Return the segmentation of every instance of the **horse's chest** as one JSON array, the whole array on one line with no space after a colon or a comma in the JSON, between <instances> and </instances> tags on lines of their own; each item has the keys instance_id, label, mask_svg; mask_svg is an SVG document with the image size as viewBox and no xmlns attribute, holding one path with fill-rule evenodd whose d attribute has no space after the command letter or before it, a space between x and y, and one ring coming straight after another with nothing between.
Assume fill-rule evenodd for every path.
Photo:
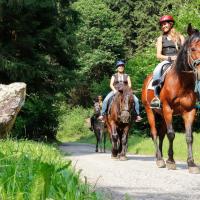
<instances>
[{"instance_id":1,"label":"horse's chest","mask_svg":"<svg viewBox=\"0 0 200 200\"><path fill-rule=\"evenodd\" d=\"M186 95L185 95L181 97L175 99L172 106L175 113L181 113L185 111L186 110L191 110L194 106L194 96L190 94Z\"/></svg>"}]
</instances>

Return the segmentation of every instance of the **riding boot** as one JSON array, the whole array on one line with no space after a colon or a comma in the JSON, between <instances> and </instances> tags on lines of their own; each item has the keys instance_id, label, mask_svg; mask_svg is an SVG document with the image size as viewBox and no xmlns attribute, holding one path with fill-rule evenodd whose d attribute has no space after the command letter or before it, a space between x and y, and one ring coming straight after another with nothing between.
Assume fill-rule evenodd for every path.
<instances>
[{"instance_id":1,"label":"riding boot","mask_svg":"<svg viewBox=\"0 0 200 200\"><path fill-rule=\"evenodd\" d=\"M161 106L159 96L160 87L161 86L157 85L155 86L154 87L154 92L155 96L152 100L150 104L151 108L160 108L160 104Z\"/></svg>"}]
</instances>

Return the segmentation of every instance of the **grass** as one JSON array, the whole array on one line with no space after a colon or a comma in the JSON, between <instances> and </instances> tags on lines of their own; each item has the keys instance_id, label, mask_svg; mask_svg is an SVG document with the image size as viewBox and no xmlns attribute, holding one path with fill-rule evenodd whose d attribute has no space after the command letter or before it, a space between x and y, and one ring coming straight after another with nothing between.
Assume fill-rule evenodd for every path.
<instances>
[{"instance_id":1,"label":"grass","mask_svg":"<svg viewBox=\"0 0 200 200\"><path fill-rule=\"evenodd\" d=\"M154 145L152 139L150 138L140 136L132 135L129 139L129 144L128 151L135 154L152 155L154 155ZM177 160L186 161L187 157L187 146L185 136L185 134L180 133L176 133L175 139L174 142L174 156L175 160ZM193 153L194 158L196 162L200 162L200 154L199 156L200 151L200 147L199 143L200 139L200 134L196 133L194 133ZM168 141L167 137L165 137L163 147L163 154L165 158L167 158L168 146Z\"/></svg>"},{"instance_id":2,"label":"grass","mask_svg":"<svg viewBox=\"0 0 200 200\"><path fill-rule=\"evenodd\" d=\"M6 140L0 142L1 147L0 152L0 199L5 200L44 200L49 199L54 200L96 200L101 198L97 195L91 187L84 183L81 183L79 177L80 174L75 172L71 165L71 161L66 161L60 153L55 146L29 141L20 141Z\"/></svg>"}]
</instances>

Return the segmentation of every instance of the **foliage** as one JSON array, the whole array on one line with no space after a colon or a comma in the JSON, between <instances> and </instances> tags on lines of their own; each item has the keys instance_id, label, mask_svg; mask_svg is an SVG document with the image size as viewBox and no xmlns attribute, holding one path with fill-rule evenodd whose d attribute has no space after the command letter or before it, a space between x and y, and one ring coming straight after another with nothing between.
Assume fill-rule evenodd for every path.
<instances>
[{"instance_id":1,"label":"foliage","mask_svg":"<svg viewBox=\"0 0 200 200\"><path fill-rule=\"evenodd\" d=\"M71 141L73 141L83 136L90 135L91 133L91 131L89 129L90 124L89 118L91 115L91 110L85 109L83 107L77 106L79 107L67 108L66 105L63 105L62 110L64 109L65 110L60 118L59 122L59 127L57 137L58 140L63 141L68 138Z\"/></svg>"},{"instance_id":2,"label":"foliage","mask_svg":"<svg viewBox=\"0 0 200 200\"><path fill-rule=\"evenodd\" d=\"M154 1L146 0L137 0L133 1L127 0L128 1L118 0L104 0L111 9L116 12L120 14L119 23L120 28L123 32L125 36L126 44L128 47L128 53L127 57L131 57L136 50L136 49L140 49L140 50L147 46L154 41L156 34L156 32L158 29L157 23L158 17L160 10L160 5L163 1L158 0Z\"/></svg>"},{"instance_id":3,"label":"foliage","mask_svg":"<svg viewBox=\"0 0 200 200\"><path fill-rule=\"evenodd\" d=\"M78 22L76 12L69 7L71 1L66 2L61 0L45 0L41 2L36 0L25 1L5 0L0 1L0 18L1 22L0 27L0 79L2 83L20 82L18 81L26 82L28 86L28 97L23 108L19 125L17 124L17 129L14 133L23 135L25 133L32 138L48 135L48 138L54 138L57 125L57 119L58 111L54 106L56 101L58 101L56 94L69 88L71 84L69 78L69 71L76 67L76 45L74 33L75 29L75 24Z\"/></svg>"},{"instance_id":4,"label":"foliage","mask_svg":"<svg viewBox=\"0 0 200 200\"><path fill-rule=\"evenodd\" d=\"M85 68L92 65L97 65L100 63L112 63L116 58L116 56L120 56L123 52L123 34L118 30L116 26L117 24L115 19L117 19L118 15L110 10L102 1L98 0L90 0L84 1L80 0L74 4L74 8L80 13L82 21L77 31L78 41L79 41L78 46L79 51L80 55L80 65Z\"/></svg>"},{"instance_id":5,"label":"foliage","mask_svg":"<svg viewBox=\"0 0 200 200\"><path fill-rule=\"evenodd\" d=\"M98 95L102 95L104 97L106 96L108 91L110 90L109 85L110 81L110 77L104 77L100 83L98 83L95 81L92 82L90 87L91 93L92 98L95 99Z\"/></svg>"},{"instance_id":6,"label":"foliage","mask_svg":"<svg viewBox=\"0 0 200 200\"><path fill-rule=\"evenodd\" d=\"M91 78L98 80L101 78L103 73L107 74L115 61L119 57L123 57L125 52L123 33L117 27L117 21L119 17L117 13L115 13L107 7L105 3L101 0L79 0L73 4L73 7L80 15L81 22L78 27L76 33L78 43L77 47L79 54L78 62L82 69L78 72L84 76L87 75L86 80L90 81ZM93 70L101 72L98 74L95 73L95 78L93 75ZM102 71L98 71L99 67Z\"/></svg>"},{"instance_id":7,"label":"foliage","mask_svg":"<svg viewBox=\"0 0 200 200\"><path fill-rule=\"evenodd\" d=\"M56 105L59 106L56 102L56 98L49 96L31 94L27 97L28 99L21 112L20 116L17 118L15 128L12 135L17 138L31 138L37 140L50 140L56 137L58 122L59 111ZM36 134L40 132L40 135Z\"/></svg>"},{"instance_id":8,"label":"foliage","mask_svg":"<svg viewBox=\"0 0 200 200\"><path fill-rule=\"evenodd\" d=\"M42 1L32 0L27 1L17 0L0 0L0 82L6 84L17 81L21 81L26 82L28 86L26 102L16 122L13 132L15 137L42 138L54 139L59 123L60 105L64 102L72 106L78 106L89 107L93 104L91 99L100 94L105 95L110 91L109 84L110 77L114 72L114 64L117 59L123 59L127 61L126 72L130 75L136 95L140 98L140 95L143 82L147 74L151 73L158 62L155 56L155 41L160 32L158 23L159 17L165 14L170 14L174 16L176 29L181 32L186 36L186 29L189 22L197 28L200 27L199 10L200 0L171 0L167 1L157 0L153 1L147 0L137 0L133 1L129 0L71 0L67 1L59 0L46 0Z\"/></svg>"},{"instance_id":9,"label":"foliage","mask_svg":"<svg viewBox=\"0 0 200 200\"><path fill-rule=\"evenodd\" d=\"M19 142L8 140L4 141L1 141L0 162L1 166L0 175L0 198L4 200L9 199L18 199L23 200L34 199L62 199L79 200L86 199L91 200L100 199L91 189L88 185L80 182L80 174L75 173L75 172L71 165L71 161L65 161L61 155L55 147L37 143L33 142L21 141Z\"/></svg>"}]
</instances>

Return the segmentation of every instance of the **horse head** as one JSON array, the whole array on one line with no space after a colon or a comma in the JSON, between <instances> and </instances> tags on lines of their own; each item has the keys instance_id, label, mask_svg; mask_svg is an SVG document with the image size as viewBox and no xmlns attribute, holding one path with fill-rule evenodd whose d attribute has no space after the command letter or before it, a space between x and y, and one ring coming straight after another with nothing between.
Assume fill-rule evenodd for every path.
<instances>
[{"instance_id":1,"label":"horse head","mask_svg":"<svg viewBox=\"0 0 200 200\"><path fill-rule=\"evenodd\" d=\"M180 72L181 71L192 71L197 75L197 79L200 80L200 32L196 29L192 28L191 24L189 24L188 27L187 31L189 35L189 37L185 42L178 55L176 65L176 70Z\"/></svg>"},{"instance_id":2,"label":"horse head","mask_svg":"<svg viewBox=\"0 0 200 200\"><path fill-rule=\"evenodd\" d=\"M99 116L101 111L101 107L99 103L100 102L95 102L94 105L94 114L97 116Z\"/></svg>"},{"instance_id":3,"label":"horse head","mask_svg":"<svg viewBox=\"0 0 200 200\"><path fill-rule=\"evenodd\" d=\"M125 124L130 122L131 117L131 113L133 106L133 94L132 89L131 89L127 86L125 86L121 87L123 86L119 87L120 88L119 92L120 100L120 113L119 118L120 122Z\"/></svg>"}]
</instances>

